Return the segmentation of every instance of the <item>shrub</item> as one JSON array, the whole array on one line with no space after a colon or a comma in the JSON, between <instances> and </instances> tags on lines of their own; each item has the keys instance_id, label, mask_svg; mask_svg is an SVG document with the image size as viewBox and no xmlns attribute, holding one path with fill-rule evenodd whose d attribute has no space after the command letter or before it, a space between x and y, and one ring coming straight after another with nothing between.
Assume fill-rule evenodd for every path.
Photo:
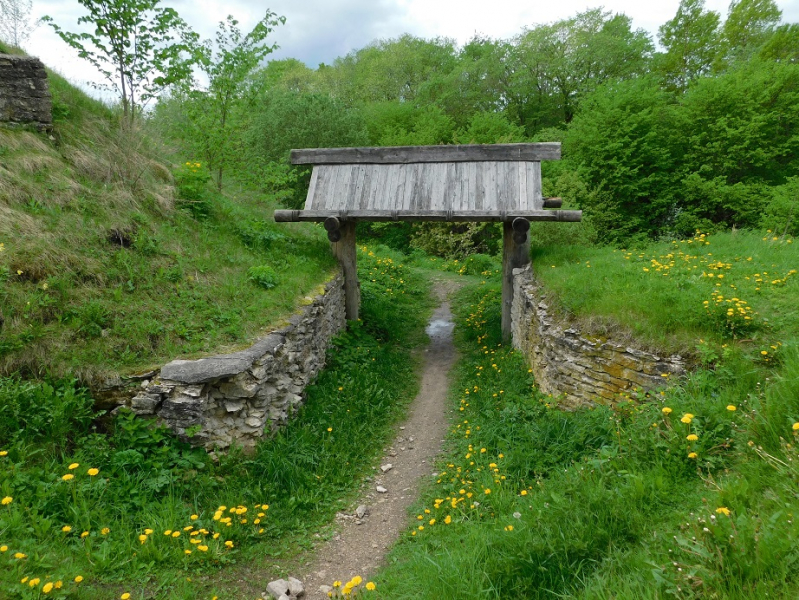
<instances>
[{"instance_id":1,"label":"shrub","mask_svg":"<svg viewBox=\"0 0 799 600\"><path fill-rule=\"evenodd\" d=\"M278 282L278 278L277 274L273 268L267 265L252 266L248 271L248 275L249 279L259 286L265 289L270 289L276 286Z\"/></svg>"}]
</instances>

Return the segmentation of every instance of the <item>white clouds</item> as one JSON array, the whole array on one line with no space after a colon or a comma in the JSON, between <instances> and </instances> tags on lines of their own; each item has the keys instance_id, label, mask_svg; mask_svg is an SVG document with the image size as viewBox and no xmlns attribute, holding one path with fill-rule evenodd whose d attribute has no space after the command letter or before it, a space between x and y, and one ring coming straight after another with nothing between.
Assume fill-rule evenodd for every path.
<instances>
[{"instance_id":1,"label":"white clouds","mask_svg":"<svg viewBox=\"0 0 799 600\"><path fill-rule=\"evenodd\" d=\"M244 31L251 29L268 9L287 18L286 24L277 28L271 38L281 46L272 58L295 57L315 68L320 62L330 63L337 57L364 46L375 39L396 37L405 32L424 37L451 37L463 43L477 33L496 38L508 38L537 23L545 23L568 17L601 4L608 10L622 12L632 18L634 27L646 29L655 38L657 28L676 13L679 0L598 0L561 0L555 2L508 0L273 0L266 2L257 0L162 0L162 5L174 7L193 29L204 38L213 37L218 22L231 14L239 20ZM27 45L27 50L78 83L101 80L91 66L77 57L77 53L66 46L48 27L42 26L35 31ZM76 0L34 0L33 17L48 14L65 29L74 30L77 19L84 11ZM799 0L777 0L785 22L799 22ZM707 7L726 15L729 0L706 0Z\"/></svg>"}]
</instances>

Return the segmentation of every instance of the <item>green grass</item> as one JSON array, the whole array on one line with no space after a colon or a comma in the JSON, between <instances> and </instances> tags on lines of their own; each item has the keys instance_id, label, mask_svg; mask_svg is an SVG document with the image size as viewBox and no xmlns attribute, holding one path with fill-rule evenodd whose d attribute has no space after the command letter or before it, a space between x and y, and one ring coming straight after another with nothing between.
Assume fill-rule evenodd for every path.
<instances>
[{"instance_id":1,"label":"green grass","mask_svg":"<svg viewBox=\"0 0 799 600\"><path fill-rule=\"evenodd\" d=\"M117 597L126 590L138 598L256 597L264 588L265 557L277 560L308 546L312 534L325 531L337 510L345 508L365 476L374 472L381 448L391 440L393 427L418 389L414 349L426 341L423 328L431 306L425 282L402 263L400 255L368 250L359 253L363 300L362 319L334 341L325 370L307 390L307 401L295 419L272 438L261 442L251 457L234 451L213 460L202 450L192 450L170 435L125 412L113 419L92 413L92 400L70 382L50 384L27 383L11 378L0 379L0 496L13 499L0 510L0 565L0 586L5 598L36 598L45 582L63 581L63 590L53 597L84 599ZM19 582L25 577L41 579L33 589ZM99 468L98 475L89 475L88 468ZM191 537L204 540L199 544L190 544ZM85 577L80 584L73 583L76 576ZM177 538L163 533L181 531ZM219 520L230 517L230 527ZM13 558L18 551L27 557Z\"/></svg>"},{"instance_id":2,"label":"green grass","mask_svg":"<svg viewBox=\"0 0 799 600\"><path fill-rule=\"evenodd\" d=\"M141 127L124 127L116 111L82 93L56 74L50 76L55 122L52 136L21 129L0 129L0 314L0 375L22 374L27 377L75 377L91 385L112 374L144 371L173 359L242 347L292 314L303 297L314 294L336 267L321 227L310 225L277 225L271 220L276 198L244 189L229 197L210 191L206 169L172 165L162 159L165 149Z\"/></svg>"},{"instance_id":3,"label":"green grass","mask_svg":"<svg viewBox=\"0 0 799 600\"><path fill-rule=\"evenodd\" d=\"M791 239L764 233L737 231L653 245L640 250L619 250L607 247L552 246L533 250L533 265L536 275L551 295L555 305L563 313L575 316L598 334L627 332L652 347L670 350L693 351L699 338L717 341L748 340L753 350L772 345L774 341L799 335L799 322L793 316L799 285L796 270L799 266L799 247ZM754 313L749 320L742 319L733 298L745 302ZM735 307L734 315L727 317L727 309ZM724 296L719 303L714 294Z\"/></svg>"},{"instance_id":4,"label":"green grass","mask_svg":"<svg viewBox=\"0 0 799 600\"><path fill-rule=\"evenodd\" d=\"M725 332L701 351L705 366L665 390L622 396L614 407L599 406L568 413L549 408L549 398L540 395L521 357L500 343L499 285L476 283L462 292L456 330L460 353L451 400L457 410L437 482L426 491L411 516L412 524L391 554L387 565L375 579L382 598L415 598L793 598L799 580L799 528L793 519L799 508L799 473L794 424L799 422L799 351L796 344L797 315L764 313L765 307L779 306L789 283L765 285L755 297L760 318L770 320L755 332L785 342L765 354ZM627 260L611 250L589 250L592 275L618 273L647 287L642 296L625 297L625 306L649 315L643 301L661 306L660 290L683 279L670 276L656 279L642 270L642 262L628 271ZM565 292L564 304L588 294L583 256L578 269L568 249L553 249L545 255L557 267L544 276ZM757 273L766 261L789 271L791 248L741 233ZM718 260L734 265L723 272L736 283L750 273L731 259L743 250L735 237L713 236L711 246ZM679 302L694 304L690 294L672 301L671 310L684 311ZM642 261L662 251L657 247L640 253ZM595 304L586 303L577 314L584 317Z\"/></svg>"}]
</instances>

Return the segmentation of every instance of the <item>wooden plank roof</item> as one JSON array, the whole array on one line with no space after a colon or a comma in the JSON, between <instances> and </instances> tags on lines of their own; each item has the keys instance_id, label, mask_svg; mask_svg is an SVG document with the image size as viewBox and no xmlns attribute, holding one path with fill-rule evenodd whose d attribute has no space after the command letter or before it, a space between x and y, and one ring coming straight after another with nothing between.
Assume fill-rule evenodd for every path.
<instances>
[{"instance_id":1,"label":"wooden plank roof","mask_svg":"<svg viewBox=\"0 0 799 600\"><path fill-rule=\"evenodd\" d=\"M455 212L537 210L543 209L540 162L506 162L493 161L487 162L422 163L406 164L359 164L321 165L314 167L304 210L361 211L417 211L443 210Z\"/></svg>"},{"instance_id":2,"label":"wooden plank roof","mask_svg":"<svg viewBox=\"0 0 799 600\"><path fill-rule=\"evenodd\" d=\"M497 211L503 212L536 211L543 209L540 160L560 159L560 143L465 145L402 147L309 149L292 151L292 163L297 164L315 164L305 205L305 211L400 211L404 212L447 211L457 214Z\"/></svg>"}]
</instances>

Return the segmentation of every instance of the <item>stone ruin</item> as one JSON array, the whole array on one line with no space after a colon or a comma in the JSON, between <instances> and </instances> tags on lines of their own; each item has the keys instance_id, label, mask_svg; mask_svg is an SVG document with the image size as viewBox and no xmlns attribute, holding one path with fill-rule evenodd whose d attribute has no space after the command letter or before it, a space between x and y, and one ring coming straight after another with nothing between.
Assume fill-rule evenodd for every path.
<instances>
[{"instance_id":1,"label":"stone ruin","mask_svg":"<svg viewBox=\"0 0 799 600\"><path fill-rule=\"evenodd\" d=\"M0 54L0 122L17 125L30 125L41 131L50 129L52 125L52 104L46 72L43 63L36 57Z\"/></svg>"}]
</instances>

